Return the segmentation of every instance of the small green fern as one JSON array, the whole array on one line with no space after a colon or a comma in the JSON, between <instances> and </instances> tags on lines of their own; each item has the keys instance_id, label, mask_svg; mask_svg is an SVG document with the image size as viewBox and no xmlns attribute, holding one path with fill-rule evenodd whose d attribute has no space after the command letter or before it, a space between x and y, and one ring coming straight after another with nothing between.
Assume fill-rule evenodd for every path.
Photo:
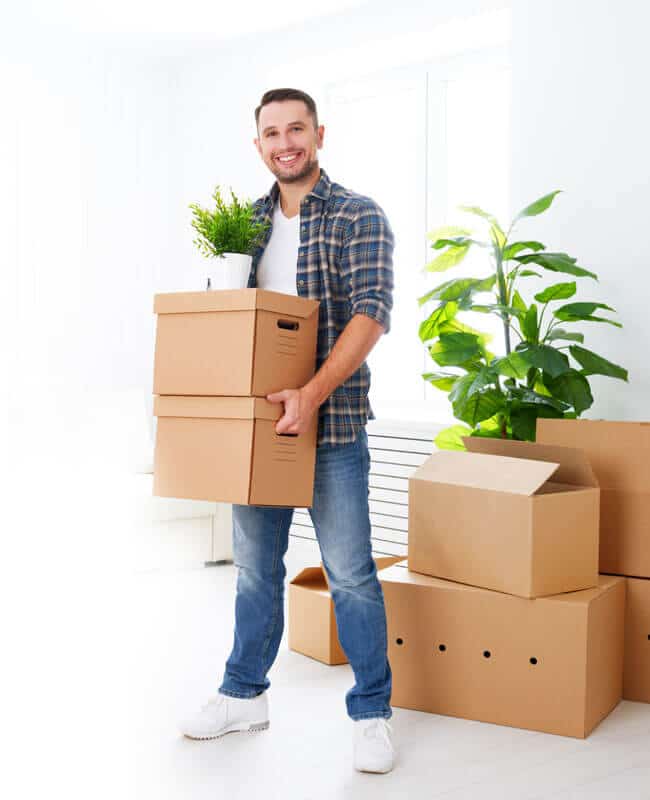
<instances>
[{"instance_id":1,"label":"small green fern","mask_svg":"<svg viewBox=\"0 0 650 800\"><path fill-rule=\"evenodd\" d=\"M252 254L269 227L268 223L253 222L254 212L253 204L249 201L241 201L230 187L231 203L227 205L221 194L218 184L212 195L216 205L214 210L205 209L195 203L188 206L193 212L192 226L198 234L193 242L205 257L220 257L225 253Z\"/></svg>"}]
</instances>

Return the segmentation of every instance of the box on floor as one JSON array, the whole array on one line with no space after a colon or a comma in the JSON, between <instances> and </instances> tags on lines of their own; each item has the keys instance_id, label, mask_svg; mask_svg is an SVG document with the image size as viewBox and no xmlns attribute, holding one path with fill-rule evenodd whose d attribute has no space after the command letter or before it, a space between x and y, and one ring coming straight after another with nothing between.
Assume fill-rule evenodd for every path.
<instances>
[{"instance_id":1,"label":"box on floor","mask_svg":"<svg viewBox=\"0 0 650 800\"><path fill-rule=\"evenodd\" d=\"M380 573L387 611L390 662L393 675L393 706L583 738L619 703L622 691L625 597L625 579L613 576L600 576L597 588L534 599L528 599L430 577L406 569L404 565L394 565Z\"/></svg>"},{"instance_id":2,"label":"box on floor","mask_svg":"<svg viewBox=\"0 0 650 800\"><path fill-rule=\"evenodd\" d=\"M289 648L329 665L337 665L349 663L339 641L334 606L323 565L304 569L289 582ZM378 573L403 559L403 557L375 557L375 561Z\"/></svg>"},{"instance_id":3,"label":"box on floor","mask_svg":"<svg viewBox=\"0 0 650 800\"><path fill-rule=\"evenodd\" d=\"M252 397L212 397L156 396L154 400L154 415L158 417L154 458L154 496L161 496L255 505L308 507L312 505L318 420L315 414L309 430L299 435L275 433L275 424L283 412L283 405Z\"/></svg>"},{"instance_id":4,"label":"box on floor","mask_svg":"<svg viewBox=\"0 0 650 800\"><path fill-rule=\"evenodd\" d=\"M650 578L650 422L620 422L600 420L564 420L538 419L537 424L537 442L577 447L584 451L592 466L601 488L600 531L600 571L604 573Z\"/></svg>"},{"instance_id":5,"label":"box on floor","mask_svg":"<svg viewBox=\"0 0 650 800\"><path fill-rule=\"evenodd\" d=\"M638 578L626 578L625 652L624 664L623 697L629 700L650 703L650 579Z\"/></svg>"},{"instance_id":6,"label":"box on floor","mask_svg":"<svg viewBox=\"0 0 650 800\"><path fill-rule=\"evenodd\" d=\"M598 532L599 492L596 479L584 454L578 449L544 446L517 441L470 437L464 440L469 452L438 451L414 472L409 480L409 530L408 547L409 569L420 573L525 597L538 597L598 586Z\"/></svg>"},{"instance_id":7,"label":"box on floor","mask_svg":"<svg viewBox=\"0 0 650 800\"><path fill-rule=\"evenodd\" d=\"M157 314L156 328L153 392L158 395L253 396L263 397L272 392L304 386L315 372L319 301L262 289L240 289L155 294L153 311Z\"/></svg>"}]
</instances>

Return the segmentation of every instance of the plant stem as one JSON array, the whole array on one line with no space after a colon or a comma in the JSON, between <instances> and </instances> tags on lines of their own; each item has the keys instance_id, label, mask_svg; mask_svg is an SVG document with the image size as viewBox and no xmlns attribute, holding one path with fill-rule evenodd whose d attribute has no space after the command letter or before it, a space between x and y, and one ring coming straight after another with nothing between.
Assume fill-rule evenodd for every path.
<instances>
[{"instance_id":1,"label":"plant stem","mask_svg":"<svg viewBox=\"0 0 650 800\"><path fill-rule=\"evenodd\" d=\"M502 259L503 251L496 242L493 242L494 254L495 255L497 279L499 290L499 301L503 306L507 306L508 297ZM505 311L502 315L506 351L506 355L511 354L510 327L509 317Z\"/></svg>"}]
</instances>

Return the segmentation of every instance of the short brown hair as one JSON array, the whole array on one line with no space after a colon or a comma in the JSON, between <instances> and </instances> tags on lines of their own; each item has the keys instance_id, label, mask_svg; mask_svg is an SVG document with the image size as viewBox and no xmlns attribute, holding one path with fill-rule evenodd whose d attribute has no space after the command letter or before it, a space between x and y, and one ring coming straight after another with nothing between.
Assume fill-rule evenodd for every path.
<instances>
[{"instance_id":1,"label":"short brown hair","mask_svg":"<svg viewBox=\"0 0 650 800\"><path fill-rule=\"evenodd\" d=\"M312 117L314 129L318 129L318 117L316 105L312 97L300 90L288 88L280 88L266 91L262 97L259 105L255 110L255 115L256 127L259 128L259 117L261 110L264 106L274 102L290 100L298 100L304 103Z\"/></svg>"}]
</instances>

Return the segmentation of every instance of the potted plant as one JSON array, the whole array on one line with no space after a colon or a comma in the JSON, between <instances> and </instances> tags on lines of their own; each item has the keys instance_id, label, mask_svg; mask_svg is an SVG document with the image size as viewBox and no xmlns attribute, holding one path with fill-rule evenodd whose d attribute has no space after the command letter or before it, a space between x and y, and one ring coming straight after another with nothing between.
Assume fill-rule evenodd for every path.
<instances>
[{"instance_id":1,"label":"potted plant","mask_svg":"<svg viewBox=\"0 0 650 800\"><path fill-rule=\"evenodd\" d=\"M608 324L621 328L621 323L601 314L615 310L603 302L572 300L577 290L576 279L551 283L526 303L519 290L530 277L543 277L538 269L555 276L561 274L577 278L597 279L596 274L577 265L576 259L563 252L550 252L539 241L511 241L513 229L520 218L536 216L548 209L559 191L553 191L526 207L515 217L506 233L494 216L475 206L461 206L461 210L482 218L488 226L488 238L477 240L469 229L453 226L438 228L427 235L439 255L424 268L431 272L443 272L460 264L473 246L484 249L491 257L493 271L485 278L457 278L442 283L418 299L420 306L435 302L435 307L419 327L419 336L441 371L423 373L423 378L438 389L448 392L455 417L462 423L443 430L435 440L438 448L463 449L462 437L469 435L534 440L537 417L577 418L594 403L588 376L601 375L628 381L628 371L584 347L584 334L571 328L576 323ZM503 325L505 353L496 355L487 348L491 337L459 319L462 312L497 315Z\"/></svg>"},{"instance_id":2,"label":"potted plant","mask_svg":"<svg viewBox=\"0 0 650 800\"><path fill-rule=\"evenodd\" d=\"M213 210L203 208L195 203L188 206L193 212L192 226L198 234L193 241L203 255L211 259L216 259L207 270L206 289L229 289L246 288L252 263L252 254L269 227L268 223L254 222L254 205L249 201L241 201L230 188L231 202L227 204L221 194L220 187L216 186L212 196L216 204Z\"/></svg>"}]
</instances>

